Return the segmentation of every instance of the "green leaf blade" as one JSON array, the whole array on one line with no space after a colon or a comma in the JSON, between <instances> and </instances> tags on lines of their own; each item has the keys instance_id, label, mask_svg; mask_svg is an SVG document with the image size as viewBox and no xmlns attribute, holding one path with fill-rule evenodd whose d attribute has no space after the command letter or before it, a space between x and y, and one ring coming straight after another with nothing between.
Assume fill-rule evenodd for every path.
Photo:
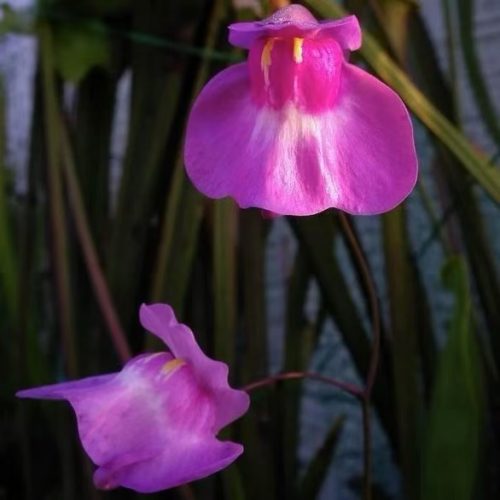
<instances>
[{"instance_id":1,"label":"green leaf blade","mask_svg":"<svg viewBox=\"0 0 500 500\"><path fill-rule=\"evenodd\" d=\"M320 492L321 488L329 470L343 428L345 417L340 415L335 421L328 433L322 445L310 463L300 484L298 498L305 499L312 499L317 498Z\"/></svg>"},{"instance_id":2,"label":"green leaf blade","mask_svg":"<svg viewBox=\"0 0 500 500\"><path fill-rule=\"evenodd\" d=\"M474 491L479 462L480 440L484 409L482 389L480 358L472 324L470 292L465 261L459 257L453 257L446 263L443 273L443 281L452 291L455 297L455 305L447 343L441 355L429 417L427 432L423 453L421 498L427 500L450 498L457 500L471 500L474 496Z\"/></svg>"},{"instance_id":3,"label":"green leaf blade","mask_svg":"<svg viewBox=\"0 0 500 500\"><path fill-rule=\"evenodd\" d=\"M111 49L109 41L107 37L104 33L104 29L99 32L93 29L94 24L89 21L83 22L57 25L54 34L54 55L56 68L65 79L75 82L77 82L87 75L92 68L97 67L107 68L110 64L111 54Z\"/></svg>"}]
</instances>

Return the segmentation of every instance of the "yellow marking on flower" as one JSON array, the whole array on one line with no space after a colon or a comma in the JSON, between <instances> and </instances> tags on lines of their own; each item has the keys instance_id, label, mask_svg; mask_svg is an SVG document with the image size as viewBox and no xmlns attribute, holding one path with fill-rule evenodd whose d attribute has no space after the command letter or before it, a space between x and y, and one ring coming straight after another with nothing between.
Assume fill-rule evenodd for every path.
<instances>
[{"instance_id":1,"label":"yellow marking on flower","mask_svg":"<svg viewBox=\"0 0 500 500\"><path fill-rule=\"evenodd\" d=\"M272 63L271 54L275 39L271 38L267 40L264 46L261 57L261 69L263 73L265 86L269 86L269 69Z\"/></svg>"},{"instance_id":2,"label":"yellow marking on flower","mask_svg":"<svg viewBox=\"0 0 500 500\"><path fill-rule=\"evenodd\" d=\"M165 373L169 373L176 369L185 364L185 360L175 358L167 362L162 366L161 370Z\"/></svg>"},{"instance_id":3,"label":"yellow marking on flower","mask_svg":"<svg viewBox=\"0 0 500 500\"><path fill-rule=\"evenodd\" d=\"M302 63L303 59L303 46L304 38L294 37L293 42L293 56L294 60L297 64Z\"/></svg>"}]
</instances>

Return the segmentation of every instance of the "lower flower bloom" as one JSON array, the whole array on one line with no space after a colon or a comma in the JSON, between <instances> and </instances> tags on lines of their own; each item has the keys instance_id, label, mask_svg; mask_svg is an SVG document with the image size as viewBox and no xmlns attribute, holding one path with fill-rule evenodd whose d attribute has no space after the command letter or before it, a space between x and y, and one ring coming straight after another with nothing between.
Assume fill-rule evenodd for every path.
<instances>
[{"instance_id":1,"label":"lower flower bloom","mask_svg":"<svg viewBox=\"0 0 500 500\"><path fill-rule=\"evenodd\" d=\"M233 389L228 384L228 368L226 364L208 358L199 348L191 331L187 326L178 323L171 308L162 304L141 306L140 317L143 326L163 340L171 351L137 356L128 362L121 372L20 391L17 397L41 399L65 399L71 404L76 414L80 438L85 451L98 467L94 475L95 486L104 490L122 486L146 493L174 487L212 474L228 466L243 452L243 447L238 443L218 440L216 436L221 429L245 413L249 405L249 397L245 392Z\"/></svg>"}]
</instances>

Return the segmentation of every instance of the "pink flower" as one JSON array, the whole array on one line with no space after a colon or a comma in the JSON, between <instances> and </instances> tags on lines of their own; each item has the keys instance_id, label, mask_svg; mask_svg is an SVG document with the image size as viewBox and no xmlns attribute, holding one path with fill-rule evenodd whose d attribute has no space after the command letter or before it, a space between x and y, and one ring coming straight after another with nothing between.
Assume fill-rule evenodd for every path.
<instances>
[{"instance_id":1,"label":"pink flower","mask_svg":"<svg viewBox=\"0 0 500 500\"><path fill-rule=\"evenodd\" d=\"M249 49L248 61L227 68L209 81L195 102L188 122L185 146L185 162L188 175L197 188L206 195L215 198L232 196L241 207L258 207L277 214L309 215L334 207L353 214L376 214L392 209L410 193L416 181L417 164L410 118L404 105L395 92L370 74L348 63L347 55L361 46L361 31L356 17L352 16L336 21L318 22L307 9L299 5L291 5L280 10L262 22L237 23L230 26L229 40L235 46Z\"/></svg>"},{"instance_id":2,"label":"pink flower","mask_svg":"<svg viewBox=\"0 0 500 500\"><path fill-rule=\"evenodd\" d=\"M67 399L76 413L79 432L84 449L98 467L93 479L97 487L107 490L121 485L141 492L152 492L172 487L207 476L228 466L243 452L243 447L238 443L218 441L215 434L245 413L250 405L247 393L228 387L228 365L209 358L201 351L189 327L178 323L171 308L167 305L156 304L140 307L140 317L142 325L166 342L171 351L135 357L118 373L87 378L81 380L20 391L17 396L44 399Z\"/></svg>"}]
</instances>

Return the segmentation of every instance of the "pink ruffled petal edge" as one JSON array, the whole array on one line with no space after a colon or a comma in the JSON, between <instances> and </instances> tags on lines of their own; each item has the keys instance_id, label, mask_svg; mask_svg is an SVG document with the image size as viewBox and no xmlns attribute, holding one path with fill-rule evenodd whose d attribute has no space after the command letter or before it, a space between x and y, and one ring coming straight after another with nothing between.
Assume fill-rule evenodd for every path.
<instances>
[{"instance_id":1,"label":"pink ruffled petal edge","mask_svg":"<svg viewBox=\"0 0 500 500\"><path fill-rule=\"evenodd\" d=\"M151 459L145 460L128 465L124 463L110 463L96 470L93 481L100 487L107 490L106 485L119 484L142 493L148 493L171 488L206 477L225 468L240 456L243 452L243 447L239 444L232 442L222 442L214 438L209 438L195 442L190 446L177 450L167 450ZM166 471L174 471L174 473L166 473Z\"/></svg>"},{"instance_id":2,"label":"pink ruffled petal edge","mask_svg":"<svg viewBox=\"0 0 500 500\"><path fill-rule=\"evenodd\" d=\"M361 46L361 41L362 35L359 23L356 16L352 15L338 20L331 20L308 22L290 22L278 24L268 24L264 22L244 22L231 24L229 27L229 42L235 46L248 49L258 39L262 37L272 37L276 36L285 37L332 37L339 43L342 49L351 51L356 50Z\"/></svg>"}]
</instances>

